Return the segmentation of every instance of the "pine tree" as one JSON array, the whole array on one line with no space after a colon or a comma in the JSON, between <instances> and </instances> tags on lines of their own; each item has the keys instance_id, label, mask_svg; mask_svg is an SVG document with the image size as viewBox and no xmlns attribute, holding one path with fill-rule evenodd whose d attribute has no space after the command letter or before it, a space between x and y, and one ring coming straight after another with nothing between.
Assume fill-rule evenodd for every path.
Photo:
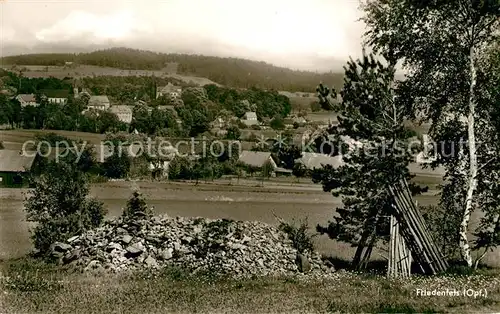
<instances>
[{"instance_id":1,"label":"pine tree","mask_svg":"<svg viewBox=\"0 0 500 314\"><path fill-rule=\"evenodd\" d=\"M374 56L365 54L361 60L350 61L345 68L344 88L341 92L342 101L339 105L339 125L331 127L329 131L334 140L343 146L340 150L344 163L337 168L327 165L321 169L315 169L312 174L314 183L322 183L324 191L331 192L336 197L342 196L343 207L337 209L338 216L326 227L318 226L318 231L326 233L332 238L350 243L358 247L353 263L356 268L364 268L367 256L364 250L370 252L380 238L385 238L388 234L388 222L386 218L392 211L392 203L387 187L402 178L411 179L408 169L409 162L413 160L412 153L407 149L412 134L404 124L409 113L401 103L398 93L394 63L389 62L387 66L375 60ZM345 152L348 137L356 141L363 147ZM331 95L321 95L320 102L329 101ZM412 185L412 191L416 194L422 191L419 187Z\"/></svg>"}]
</instances>

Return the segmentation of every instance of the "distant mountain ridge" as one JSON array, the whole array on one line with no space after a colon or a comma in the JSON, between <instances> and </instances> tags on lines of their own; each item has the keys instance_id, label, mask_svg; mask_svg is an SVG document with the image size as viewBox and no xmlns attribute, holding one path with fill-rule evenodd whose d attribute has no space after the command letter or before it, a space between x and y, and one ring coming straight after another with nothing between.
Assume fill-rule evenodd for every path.
<instances>
[{"instance_id":1,"label":"distant mountain ridge","mask_svg":"<svg viewBox=\"0 0 500 314\"><path fill-rule=\"evenodd\" d=\"M173 63L177 64L177 74L189 75L208 78L210 80L229 87L246 88L256 87L264 89L283 90L305 92L314 92L318 84L322 82L330 86L341 87L343 83L343 73L318 73L307 71L299 71L273 65L268 63L238 58L218 57L199 55L158 53L150 51L118 47L87 52L75 53L44 53L7 56L0 59L1 64L19 65L63 66L67 62L73 62L78 64L118 68L128 70L162 70Z\"/></svg>"}]
</instances>

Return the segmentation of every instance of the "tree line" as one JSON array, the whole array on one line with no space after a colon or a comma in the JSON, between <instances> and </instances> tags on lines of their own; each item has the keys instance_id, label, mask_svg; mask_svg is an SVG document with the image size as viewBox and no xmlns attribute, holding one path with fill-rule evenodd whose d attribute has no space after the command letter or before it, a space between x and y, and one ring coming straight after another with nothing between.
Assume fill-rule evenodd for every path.
<instances>
[{"instance_id":1,"label":"tree line","mask_svg":"<svg viewBox=\"0 0 500 314\"><path fill-rule=\"evenodd\" d=\"M123 48L112 48L88 53L70 54L31 54L5 57L1 59L4 64L53 66L64 66L65 62L74 62L79 64L118 68L132 70L161 70L169 63L178 63L177 72L181 74L205 77L213 81L226 86L236 88L248 88L255 87L268 90L281 90L307 92L314 92L319 81L339 87L342 85L342 74L332 72L328 73L317 73L305 71L298 71L272 65L267 63L235 58L226 58L196 55L155 53L155 52Z\"/></svg>"}]
</instances>

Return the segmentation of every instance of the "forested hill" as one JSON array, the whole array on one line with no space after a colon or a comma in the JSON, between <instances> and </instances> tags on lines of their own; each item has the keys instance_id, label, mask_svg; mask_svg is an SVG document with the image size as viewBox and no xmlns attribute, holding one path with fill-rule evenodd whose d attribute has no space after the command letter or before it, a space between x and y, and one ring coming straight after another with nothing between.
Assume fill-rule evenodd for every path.
<instances>
[{"instance_id":1,"label":"forested hill","mask_svg":"<svg viewBox=\"0 0 500 314\"><path fill-rule=\"evenodd\" d=\"M1 64L33 65L52 66L63 65L67 62L74 62L78 64L111 67L132 70L160 70L166 68L168 64L177 63L177 74L205 77L220 84L232 87L247 88L254 87L278 90L314 92L317 85L322 82L330 86L342 87L343 77L342 73L318 73L303 71L297 71L272 65L267 63L235 58L227 58L196 55L158 53L126 48L113 48L88 53L70 54L31 54L5 57L1 59Z\"/></svg>"}]
</instances>

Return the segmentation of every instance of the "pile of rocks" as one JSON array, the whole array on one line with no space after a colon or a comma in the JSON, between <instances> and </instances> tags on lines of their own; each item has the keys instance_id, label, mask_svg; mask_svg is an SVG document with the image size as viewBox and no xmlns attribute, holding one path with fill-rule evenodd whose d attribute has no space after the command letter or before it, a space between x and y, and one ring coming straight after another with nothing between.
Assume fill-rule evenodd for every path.
<instances>
[{"instance_id":1,"label":"pile of rocks","mask_svg":"<svg viewBox=\"0 0 500 314\"><path fill-rule=\"evenodd\" d=\"M132 221L125 221L121 218L108 221L101 227L71 238L65 243L53 243L50 254L59 259L60 263L74 265L85 271L109 271L116 272L149 268L161 268L168 265L181 266L195 271L208 270L223 274L230 274L235 276L270 275L283 276L300 273L323 276L334 272L333 265L323 262L320 255L315 253L306 253L300 254L293 247L287 235L274 226L259 222L239 222L227 220L214 220L203 218L191 218L160 216Z\"/></svg>"}]
</instances>

